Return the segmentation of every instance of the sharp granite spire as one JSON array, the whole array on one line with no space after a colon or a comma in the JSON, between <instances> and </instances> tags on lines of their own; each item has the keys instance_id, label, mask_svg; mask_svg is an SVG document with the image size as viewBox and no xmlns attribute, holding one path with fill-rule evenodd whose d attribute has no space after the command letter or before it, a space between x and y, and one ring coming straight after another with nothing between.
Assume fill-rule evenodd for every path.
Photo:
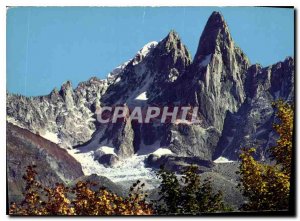
<instances>
[{"instance_id":1,"label":"sharp granite spire","mask_svg":"<svg viewBox=\"0 0 300 221\"><path fill-rule=\"evenodd\" d=\"M234 49L235 45L230 33L229 28L223 16L218 12L213 12L209 18L207 22L203 32L200 38L197 51L194 59L194 63L196 63L203 59L203 57L204 57L210 54L214 54L216 52L222 52L227 49L227 50Z\"/></svg>"}]
</instances>

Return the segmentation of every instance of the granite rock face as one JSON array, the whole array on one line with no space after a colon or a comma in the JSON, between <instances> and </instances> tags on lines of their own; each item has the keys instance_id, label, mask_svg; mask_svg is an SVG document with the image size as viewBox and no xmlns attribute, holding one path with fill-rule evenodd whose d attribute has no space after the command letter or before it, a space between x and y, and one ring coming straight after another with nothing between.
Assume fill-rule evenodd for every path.
<instances>
[{"instance_id":1,"label":"granite rock face","mask_svg":"<svg viewBox=\"0 0 300 221\"><path fill-rule=\"evenodd\" d=\"M250 64L247 57L240 49L236 47L230 34L229 29L221 14L214 12L210 17L201 36L198 49L193 62L189 75L191 76L193 85L193 90L188 90L191 92L189 98L194 103L199 105L200 111L206 122L214 127L219 131L222 131L225 115L227 111L236 112L244 101L245 97L244 85L245 75Z\"/></svg>"},{"instance_id":2,"label":"granite rock face","mask_svg":"<svg viewBox=\"0 0 300 221\"><path fill-rule=\"evenodd\" d=\"M244 82L246 77L247 70L250 65L249 61L245 54L236 46L230 34L229 29L224 19L220 13L214 12L210 17L201 36L197 52L193 61L187 68L183 75L179 76L178 80L174 82L171 89L162 91L161 97L167 98L164 100L185 105L190 105L199 107L198 117L202 123L194 125L181 123L168 127L165 134L163 144L167 146L175 153L181 156L197 156L203 159L212 159L212 157L223 129L224 122L227 112L236 112L245 100ZM174 100L169 99L170 97Z\"/></svg>"},{"instance_id":3,"label":"granite rock face","mask_svg":"<svg viewBox=\"0 0 300 221\"><path fill-rule=\"evenodd\" d=\"M236 46L223 16L218 12L213 12L209 18L200 38L197 52L193 60L187 49L176 32L172 30L161 42L151 42L147 44L131 59L111 72L105 81L93 78L86 82L82 82L74 90L70 82L66 82L59 90L53 90L48 96L28 97L17 95L7 94L7 112L8 120L32 131L41 134L54 134L61 146L78 148L81 152L93 151L95 155L95 160L105 164L115 164L116 160L129 158L134 154L148 154L161 148L168 149L178 157L196 157L202 160L214 160L221 156L234 160L238 159L238 153L241 147L253 144L259 146L258 159L267 159L266 149L273 143L276 136L273 131L274 113L272 102L279 98L289 101L294 101L294 59L290 57L269 67L262 67L258 65L251 65L249 60L242 50ZM158 121L154 121L148 124L139 123L126 117L122 122L101 124L96 121L95 110L100 107L107 106L124 106L131 110L136 107L140 107L144 110L151 105L161 107L166 106L195 106L199 107L197 114L198 124L183 122L163 124ZM103 146L113 148L113 153L109 152L98 155Z\"/></svg>"},{"instance_id":4,"label":"granite rock face","mask_svg":"<svg viewBox=\"0 0 300 221\"><path fill-rule=\"evenodd\" d=\"M239 155L239 151L242 147L249 146L257 146L257 159L263 160L267 160L268 156L268 148L275 144L277 137L272 127L275 119L272 103L278 99L282 99L288 102L294 102L294 62L293 58L289 57L284 61L264 68L258 65L253 65L248 69L247 76L245 83L245 91L247 96L245 101L236 113L228 113L226 117L222 135L218 143L214 158L216 158L221 155L231 160L237 160Z\"/></svg>"},{"instance_id":5,"label":"granite rock face","mask_svg":"<svg viewBox=\"0 0 300 221\"><path fill-rule=\"evenodd\" d=\"M61 90L54 89L49 95L34 97L27 97L20 95L7 94L7 120L16 124L48 138L47 135L51 134L53 141L60 144L65 147L71 147L88 141L93 133L96 129L96 121L93 110L100 105L99 100L101 96L105 91L107 87L107 82L96 78L92 78L88 81L80 83L76 89L72 89L72 85L69 81L62 85Z\"/></svg>"},{"instance_id":6,"label":"granite rock face","mask_svg":"<svg viewBox=\"0 0 300 221\"><path fill-rule=\"evenodd\" d=\"M118 75L115 82L109 85L106 92L100 99L101 106L125 106L131 110L136 107L140 107L143 110L155 103L162 106L165 94L163 91L172 88L174 83L179 76L184 74L191 61L190 55L185 47L182 43L177 33L172 31L160 42L151 42L143 47L131 61L129 61L122 71ZM95 133L92 141L77 147L80 149L88 149L96 151L102 146L107 146L114 147L117 154L120 158L127 158L139 151L141 146L153 145L156 141L158 149L161 144L157 144L163 139L165 125L159 124L140 124L127 118L122 122L118 122L114 124L110 123L105 125L101 125Z\"/></svg>"}]
</instances>

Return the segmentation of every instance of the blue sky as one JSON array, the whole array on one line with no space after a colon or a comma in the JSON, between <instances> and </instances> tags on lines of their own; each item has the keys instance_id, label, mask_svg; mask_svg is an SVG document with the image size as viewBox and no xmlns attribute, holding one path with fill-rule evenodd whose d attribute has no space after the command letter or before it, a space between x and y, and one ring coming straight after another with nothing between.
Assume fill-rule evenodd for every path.
<instances>
[{"instance_id":1,"label":"blue sky","mask_svg":"<svg viewBox=\"0 0 300 221\"><path fill-rule=\"evenodd\" d=\"M103 78L116 66L132 58L141 47L150 41L158 41L164 38L172 28L176 30L184 43L194 57L199 39L208 18L213 11L220 11L223 15L229 26L232 36L236 43L248 56L252 63L259 63L266 66L294 55L294 24L293 9L269 8L239 7L139 7L117 8L93 7L18 7L7 10L7 88L9 92L31 96L48 94L55 87L60 88L63 82L70 80L75 88L80 81L88 80L92 76Z\"/></svg>"}]
</instances>

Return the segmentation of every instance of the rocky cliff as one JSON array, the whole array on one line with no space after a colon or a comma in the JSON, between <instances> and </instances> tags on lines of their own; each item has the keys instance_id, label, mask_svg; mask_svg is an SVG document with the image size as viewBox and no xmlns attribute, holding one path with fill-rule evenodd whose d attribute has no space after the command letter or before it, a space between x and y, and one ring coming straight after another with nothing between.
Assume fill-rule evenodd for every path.
<instances>
[{"instance_id":1,"label":"rocky cliff","mask_svg":"<svg viewBox=\"0 0 300 221\"><path fill-rule=\"evenodd\" d=\"M260 149L258 158L262 159L267 158L266 150L273 142L276 137L272 129L272 124L274 120L274 110L271 103L280 98L292 102L294 98L294 59L290 57L283 61L268 67L262 67L258 64L252 65L243 51L236 46L223 16L218 12L213 12L209 18L201 36L196 54L193 60L187 49L176 32L172 30L161 42L151 42L145 45L133 58L110 73L107 79L103 80L93 78L86 82L82 82L74 90L70 82L66 82L59 90L53 90L48 96L26 97L19 95L7 94L7 112L8 120L43 136L54 138L62 147L75 147L83 153L89 152L95 156L94 161L107 165L112 165L120 160L130 158L133 154L146 155L160 149L168 149L166 153L175 155L179 157L197 157L203 160L211 161L221 156L234 160L238 159L238 154L241 147L249 145L257 145ZM95 111L98 106L125 106L129 109L136 107L146 108L150 106L181 105L196 106L200 108L197 114L198 124L190 124L186 122L180 122L164 124L156 121L146 124L138 123L127 118L115 124L98 124L95 119Z\"/></svg>"}]
</instances>

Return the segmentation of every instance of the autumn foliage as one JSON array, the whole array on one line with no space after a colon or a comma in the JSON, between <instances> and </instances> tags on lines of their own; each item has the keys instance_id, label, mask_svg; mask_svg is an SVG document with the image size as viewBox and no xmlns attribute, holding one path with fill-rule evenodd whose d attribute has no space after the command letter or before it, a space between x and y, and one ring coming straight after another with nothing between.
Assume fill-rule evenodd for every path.
<instances>
[{"instance_id":1,"label":"autumn foliage","mask_svg":"<svg viewBox=\"0 0 300 221\"><path fill-rule=\"evenodd\" d=\"M277 113L276 115L279 121L279 122L274 125L274 129L277 133L279 135L279 139L277 141L277 145L274 146L270 148L270 151L272 159L276 161L279 166L280 164L281 170L281 171L289 176L290 176L291 170L292 155L293 141L293 130L294 112L294 108L292 105L285 103L281 100L278 101L278 102L273 105L275 105L277 109Z\"/></svg>"},{"instance_id":2,"label":"autumn foliage","mask_svg":"<svg viewBox=\"0 0 300 221\"><path fill-rule=\"evenodd\" d=\"M145 201L146 195L143 191L144 184L138 181L132 185L128 197L122 197L115 194L104 188L94 191L92 187L98 184L91 182L77 182L74 187L67 187L63 184L57 183L54 188L44 187L36 179L36 175L35 166L28 166L26 173L23 177L26 182L26 186L24 194L24 199L20 204L12 203L9 212L12 215L152 215L156 214L161 215L168 215L183 214L187 215L214 212L225 211L229 209L224 205L222 193L218 192L214 193L210 180L205 180L201 182L200 176L197 172L197 166L190 166L180 178L174 173L161 168L157 174L161 181L159 188L159 199L154 201L154 205Z\"/></svg>"},{"instance_id":3,"label":"autumn foliage","mask_svg":"<svg viewBox=\"0 0 300 221\"><path fill-rule=\"evenodd\" d=\"M277 122L274 126L274 130L278 133L279 137L275 146L271 147L269 150L271 158L274 162L270 164L267 164L259 162L254 159L253 154L256 148L244 149L242 154L240 155L241 161L240 169L241 181L240 187L244 195L247 199L247 202L240 208L244 210L261 211L288 210L289 206L290 188L291 162L292 158L293 126L294 113L292 105L285 103L281 100L280 100L274 104L277 110Z\"/></svg>"},{"instance_id":4,"label":"autumn foliage","mask_svg":"<svg viewBox=\"0 0 300 221\"><path fill-rule=\"evenodd\" d=\"M230 211L231 209L224 204L222 192L213 190L212 184L209 179L202 180L199 174L197 166L191 166L182 174L176 174L161 167L157 172L157 176L161 182L158 191L159 198L151 203L146 200L146 195L143 191L144 184L139 181L133 184L127 197L119 196L103 187L95 188L98 184L88 181L85 182L79 181L72 187L65 186L64 184L58 183L52 188L43 186L36 179L37 174L34 166L28 166L26 173L23 178L26 183L24 195L24 199L20 204L14 203L10 204L9 214L18 215L133 215L192 215L206 213ZM289 209L291 168L293 144L293 131L294 111L293 106L280 100L273 105L277 108L276 117L276 121L274 128L278 135L278 139L275 146L271 147L269 150L270 157L272 162L267 163L257 161L253 156L256 150L255 148L244 148L240 157L241 161L239 170L240 178L240 182L239 187L246 199L245 203L241 206L240 210L245 211L280 211Z\"/></svg>"},{"instance_id":5,"label":"autumn foliage","mask_svg":"<svg viewBox=\"0 0 300 221\"><path fill-rule=\"evenodd\" d=\"M79 181L74 187L67 187L63 184L57 183L54 188L44 187L35 179L37 174L33 166L29 166L26 171L26 175L23 177L26 182L24 197L24 199L20 204L12 203L10 207L9 214L18 215L150 215L154 213L152 205L146 202L144 194L142 194L142 185L139 180L133 184L129 196L124 198L115 194L104 188L100 188L96 191L91 190L96 184L88 181L84 182Z\"/></svg>"}]
</instances>

